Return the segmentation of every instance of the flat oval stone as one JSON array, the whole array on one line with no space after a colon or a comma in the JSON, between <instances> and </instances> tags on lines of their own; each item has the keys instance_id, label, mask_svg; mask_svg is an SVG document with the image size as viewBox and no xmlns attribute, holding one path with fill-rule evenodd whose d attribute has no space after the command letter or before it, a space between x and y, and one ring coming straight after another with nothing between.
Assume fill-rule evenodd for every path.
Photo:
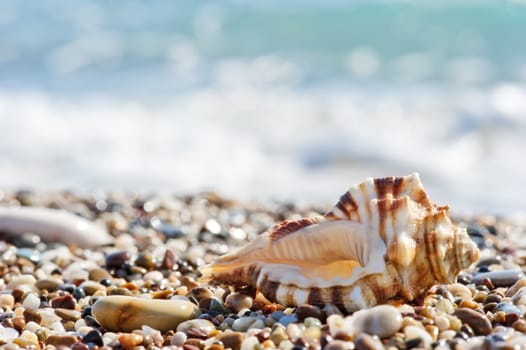
<instances>
[{"instance_id":1,"label":"flat oval stone","mask_svg":"<svg viewBox=\"0 0 526 350\"><path fill-rule=\"evenodd\" d=\"M365 333L372 335L376 335L381 338L388 337L392 335L400 329L402 325L402 316L400 312L396 307L389 305L380 305L372 308L358 311L354 315L353 325L355 329L356 334Z\"/></svg>"},{"instance_id":2,"label":"flat oval stone","mask_svg":"<svg viewBox=\"0 0 526 350\"><path fill-rule=\"evenodd\" d=\"M147 299L128 296L108 296L99 299L92 307L92 314L100 325L105 328L112 331L123 331L130 332L136 329L140 329L144 325L154 328L163 332L170 330L175 330L180 323L196 317L198 313L197 306L189 301L178 300Z\"/></svg>"},{"instance_id":3,"label":"flat oval stone","mask_svg":"<svg viewBox=\"0 0 526 350\"><path fill-rule=\"evenodd\" d=\"M496 271L480 273L473 277L472 282L478 285L484 284L484 280L488 279L492 282L495 287L507 287L511 286L526 275L522 271L512 270L503 270L501 271Z\"/></svg>"},{"instance_id":4,"label":"flat oval stone","mask_svg":"<svg viewBox=\"0 0 526 350\"><path fill-rule=\"evenodd\" d=\"M487 335L491 333L492 329L492 325L488 318L484 314L468 308L459 308L455 311L454 315L458 317L461 321L468 324L473 330L477 334L483 335Z\"/></svg>"}]
</instances>

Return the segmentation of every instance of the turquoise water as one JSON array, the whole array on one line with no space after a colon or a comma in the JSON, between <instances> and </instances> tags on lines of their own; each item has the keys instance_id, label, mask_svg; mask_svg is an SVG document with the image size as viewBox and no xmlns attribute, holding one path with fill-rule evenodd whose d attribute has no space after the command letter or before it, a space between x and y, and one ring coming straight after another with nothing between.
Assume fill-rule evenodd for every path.
<instances>
[{"instance_id":1,"label":"turquoise water","mask_svg":"<svg viewBox=\"0 0 526 350\"><path fill-rule=\"evenodd\" d=\"M270 1L254 3L247 1L44 1L0 1L0 187L151 190L183 193L210 188L236 198L272 198L334 201L349 185L369 176L404 175L418 170L433 199L460 211L526 211L523 181L526 176L526 7L525 1Z\"/></svg>"}]
</instances>

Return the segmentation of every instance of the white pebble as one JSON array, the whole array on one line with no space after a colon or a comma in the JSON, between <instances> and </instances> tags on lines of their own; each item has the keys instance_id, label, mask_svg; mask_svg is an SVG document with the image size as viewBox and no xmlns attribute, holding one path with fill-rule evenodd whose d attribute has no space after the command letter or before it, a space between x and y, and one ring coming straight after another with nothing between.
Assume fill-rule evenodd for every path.
<instances>
[{"instance_id":1,"label":"white pebble","mask_svg":"<svg viewBox=\"0 0 526 350\"><path fill-rule=\"evenodd\" d=\"M170 344L176 346L183 346L187 339L186 333L178 331L173 336Z\"/></svg>"},{"instance_id":2,"label":"white pebble","mask_svg":"<svg viewBox=\"0 0 526 350\"><path fill-rule=\"evenodd\" d=\"M18 331L17 331L13 328L7 328L0 325L0 341L7 343L9 343L14 339L18 337L19 335Z\"/></svg>"},{"instance_id":3,"label":"white pebble","mask_svg":"<svg viewBox=\"0 0 526 350\"><path fill-rule=\"evenodd\" d=\"M430 348L431 344L433 341L431 335L426 331L416 326L408 326L404 328L404 333L406 337L406 340L408 340L416 338L420 338L422 340L421 341L420 345L425 348Z\"/></svg>"},{"instance_id":4,"label":"white pebble","mask_svg":"<svg viewBox=\"0 0 526 350\"><path fill-rule=\"evenodd\" d=\"M232 329L235 331L241 331L241 332L245 331L250 328L251 325L255 322L255 318L253 317L248 316L244 316L235 320L233 324L232 325Z\"/></svg>"},{"instance_id":5,"label":"white pebble","mask_svg":"<svg viewBox=\"0 0 526 350\"><path fill-rule=\"evenodd\" d=\"M243 341L241 345L241 350L254 350L255 348L259 343L258 338L254 336L249 336L251 337L246 337Z\"/></svg>"},{"instance_id":6,"label":"white pebble","mask_svg":"<svg viewBox=\"0 0 526 350\"><path fill-rule=\"evenodd\" d=\"M119 334L117 334L113 332L106 332L102 337L104 345L106 346L113 347L119 344Z\"/></svg>"},{"instance_id":7,"label":"white pebble","mask_svg":"<svg viewBox=\"0 0 526 350\"><path fill-rule=\"evenodd\" d=\"M282 350L292 350L294 346L294 344L289 340L284 340L280 342L279 347Z\"/></svg>"},{"instance_id":8,"label":"white pebble","mask_svg":"<svg viewBox=\"0 0 526 350\"><path fill-rule=\"evenodd\" d=\"M350 335L353 333L353 326L352 328L353 317L351 316L344 318L340 315L336 314L332 314L327 319L327 323L329 327L330 334L334 337L339 333Z\"/></svg>"},{"instance_id":9,"label":"white pebble","mask_svg":"<svg viewBox=\"0 0 526 350\"><path fill-rule=\"evenodd\" d=\"M163 275L160 271L150 271L143 276L143 280L146 282L147 281L159 281L163 280L164 276Z\"/></svg>"},{"instance_id":10,"label":"white pebble","mask_svg":"<svg viewBox=\"0 0 526 350\"><path fill-rule=\"evenodd\" d=\"M31 289L37 289L34 286L36 282L36 278L32 275L28 274L24 275L20 275L15 277L10 280L6 287L8 289L12 289L19 288L22 286L30 286Z\"/></svg>"},{"instance_id":11,"label":"white pebble","mask_svg":"<svg viewBox=\"0 0 526 350\"><path fill-rule=\"evenodd\" d=\"M27 330L31 332L35 333L41 328L40 325L33 321L31 321L27 323L25 327L25 330Z\"/></svg>"},{"instance_id":12,"label":"white pebble","mask_svg":"<svg viewBox=\"0 0 526 350\"><path fill-rule=\"evenodd\" d=\"M371 335L376 335L381 338L388 337L392 335L400 329L402 325L402 316L400 312L396 307L389 305L379 305L372 308L358 311L353 315L354 319L353 324L355 334L359 334L361 332L367 333Z\"/></svg>"},{"instance_id":13,"label":"white pebble","mask_svg":"<svg viewBox=\"0 0 526 350\"><path fill-rule=\"evenodd\" d=\"M24 300L22 305L27 309L31 309L35 310L38 309L41 303L40 299L37 295L33 293L29 293Z\"/></svg>"}]
</instances>

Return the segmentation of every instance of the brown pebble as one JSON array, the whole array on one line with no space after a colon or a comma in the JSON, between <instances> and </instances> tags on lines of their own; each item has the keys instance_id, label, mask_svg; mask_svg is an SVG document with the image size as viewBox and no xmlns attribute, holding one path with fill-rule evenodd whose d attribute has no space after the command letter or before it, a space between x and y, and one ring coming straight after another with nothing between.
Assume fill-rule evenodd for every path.
<instances>
[{"instance_id":1,"label":"brown pebble","mask_svg":"<svg viewBox=\"0 0 526 350\"><path fill-rule=\"evenodd\" d=\"M253 298L245 294L235 292L230 294L225 298L225 305L230 309L236 313L237 313L243 309L247 308L251 308L253 304Z\"/></svg>"},{"instance_id":2,"label":"brown pebble","mask_svg":"<svg viewBox=\"0 0 526 350\"><path fill-rule=\"evenodd\" d=\"M113 288L109 290L108 295L120 295L129 296L133 296L133 293L128 289L120 287L116 287L118 288Z\"/></svg>"},{"instance_id":3,"label":"brown pebble","mask_svg":"<svg viewBox=\"0 0 526 350\"><path fill-rule=\"evenodd\" d=\"M520 319L516 321L511 326L517 331L524 333L526 333L526 321L521 319Z\"/></svg>"},{"instance_id":4,"label":"brown pebble","mask_svg":"<svg viewBox=\"0 0 526 350\"><path fill-rule=\"evenodd\" d=\"M135 261L135 265L138 266L145 268L148 270L150 270L156 267L156 263L155 258L151 252L143 252L139 254L138 255Z\"/></svg>"},{"instance_id":5,"label":"brown pebble","mask_svg":"<svg viewBox=\"0 0 526 350\"><path fill-rule=\"evenodd\" d=\"M173 295L173 291L172 291L168 289L164 289L164 290L153 292L151 296L154 299L168 299Z\"/></svg>"},{"instance_id":6,"label":"brown pebble","mask_svg":"<svg viewBox=\"0 0 526 350\"><path fill-rule=\"evenodd\" d=\"M161 265L161 269L162 268L169 270L172 270L175 265L176 261L176 257L172 249L168 248L165 252Z\"/></svg>"},{"instance_id":7,"label":"brown pebble","mask_svg":"<svg viewBox=\"0 0 526 350\"><path fill-rule=\"evenodd\" d=\"M496 294L490 294L484 299L483 303L486 304L494 302L498 304L499 303L502 301L502 297L500 295Z\"/></svg>"},{"instance_id":8,"label":"brown pebble","mask_svg":"<svg viewBox=\"0 0 526 350\"><path fill-rule=\"evenodd\" d=\"M6 328L14 328L14 324L13 323L12 318L6 318L2 320L1 325Z\"/></svg>"},{"instance_id":9,"label":"brown pebble","mask_svg":"<svg viewBox=\"0 0 526 350\"><path fill-rule=\"evenodd\" d=\"M202 287L198 287L191 289L187 296L187 297L191 298L192 297L196 299L199 302L204 299L209 299L214 297L214 295L208 288Z\"/></svg>"},{"instance_id":10,"label":"brown pebble","mask_svg":"<svg viewBox=\"0 0 526 350\"><path fill-rule=\"evenodd\" d=\"M67 335L60 336L58 335L50 335L46 340L46 344L48 345L52 345L57 347L60 346L64 346L69 347L77 341L77 339L75 336Z\"/></svg>"},{"instance_id":11,"label":"brown pebble","mask_svg":"<svg viewBox=\"0 0 526 350\"><path fill-rule=\"evenodd\" d=\"M492 324L484 314L468 308L459 307L455 312L454 315L458 317L461 321L468 324L473 330L477 335L487 335L491 333L492 329Z\"/></svg>"},{"instance_id":12,"label":"brown pebble","mask_svg":"<svg viewBox=\"0 0 526 350\"><path fill-rule=\"evenodd\" d=\"M94 294L98 291L101 291L106 289L106 287L101 284L97 282L91 281L87 281L82 283L79 287L83 289L86 294L86 295L90 296Z\"/></svg>"},{"instance_id":13,"label":"brown pebble","mask_svg":"<svg viewBox=\"0 0 526 350\"><path fill-rule=\"evenodd\" d=\"M517 293L521 288L526 287L526 278L522 278L518 280L506 291L505 297L511 297Z\"/></svg>"},{"instance_id":14,"label":"brown pebble","mask_svg":"<svg viewBox=\"0 0 526 350\"><path fill-rule=\"evenodd\" d=\"M380 342L375 340L373 337L366 333L361 333L355 338L354 342L355 346L355 350L383 350L384 348Z\"/></svg>"},{"instance_id":15,"label":"brown pebble","mask_svg":"<svg viewBox=\"0 0 526 350\"><path fill-rule=\"evenodd\" d=\"M93 281L100 281L104 279L112 279L112 275L105 269L101 268L95 268L89 271L89 279Z\"/></svg>"},{"instance_id":16,"label":"brown pebble","mask_svg":"<svg viewBox=\"0 0 526 350\"><path fill-rule=\"evenodd\" d=\"M202 339L194 338L188 338L184 345L185 346L187 345L195 347L199 349L203 349L204 347L204 342Z\"/></svg>"},{"instance_id":17,"label":"brown pebble","mask_svg":"<svg viewBox=\"0 0 526 350\"><path fill-rule=\"evenodd\" d=\"M138 334L130 333L124 333L119 336L119 343L125 348L132 348L142 343L143 341L143 336Z\"/></svg>"},{"instance_id":18,"label":"brown pebble","mask_svg":"<svg viewBox=\"0 0 526 350\"><path fill-rule=\"evenodd\" d=\"M505 320L504 324L507 326L511 326L515 321L519 320L520 316L515 313L507 313L505 316Z\"/></svg>"},{"instance_id":19,"label":"brown pebble","mask_svg":"<svg viewBox=\"0 0 526 350\"><path fill-rule=\"evenodd\" d=\"M25 329L26 323L25 319L22 317L15 317L10 320L12 320L13 328L15 328L20 333Z\"/></svg>"},{"instance_id":20,"label":"brown pebble","mask_svg":"<svg viewBox=\"0 0 526 350\"><path fill-rule=\"evenodd\" d=\"M45 279L37 280L35 283L35 287L36 287L41 290L46 290L50 292L58 290L57 289L59 285L63 284L63 281L57 278L50 277Z\"/></svg>"},{"instance_id":21,"label":"brown pebble","mask_svg":"<svg viewBox=\"0 0 526 350\"><path fill-rule=\"evenodd\" d=\"M305 318L309 317L313 317L320 320L322 323L326 321L323 320L323 313L321 309L317 306L308 304L304 304L297 307L296 311L296 315L299 321L303 322Z\"/></svg>"},{"instance_id":22,"label":"brown pebble","mask_svg":"<svg viewBox=\"0 0 526 350\"><path fill-rule=\"evenodd\" d=\"M243 339L243 333L239 332L235 332L227 331L216 336L216 339L222 342L225 348L230 348L233 350L240 350ZM275 344L278 345L280 344Z\"/></svg>"},{"instance_id":23,"label":"brown pebble","mask_svg":"<svg viewBox=\"0 0 526 350\"><path fill-rule=\"evenodd\" d=\"M483 308L484 312L495 312L496 309L498 304L494 302L490 302L492 303L485 304Z\"/></svg>"},{"instance_id":24,"label":"brown pebble","mask_svg":"<svg viewBox=\"0 0 526 350\"><path fill-rule=\"evenodd\" d=\"M190 290L199 286L199 283L196 282L195 279L189 276L184 276L181 281L184 286L185 286Z\"/></svg>"},{"instance_id":25,"label":"brown pebble","mask_svg":"<svg viewBox=\"0 0 526 350\"><path fill-rule=\"evenodd\" d=\"M474 309L478 309L479 308L479 304L478 303L468 299L463 299L459 305L459 307L466 308Z\"/></svg>"},{"instance_id":26,"label":"brown pebble","mask_svg":"<svg viewBox=\"0 0 526 350\"><path fill-rule=\"evenodd\" d=\"M136 283L130 282L126 282L119 287L124 288L125 288L131 291L135 291L140 289L139 288Z\"/></svg>"},{"instance_id":27,"label":"brown pebble","mask_svg":"<svg viewBox=\"0 0 526 350\"><path fill-rule=\"evenodd\" d=\"M76 305L76 302L72 295L68 294L66 295L57 297L52 299L50 303L52 308L60 308L71 309L75 309Z\"/></svg>"},{"instance_id":28,"label":"brown pebble","mask_svg":"<svg viewBox=\"0 0 526 350\"><path fill-rule=\"evenodd\" d=\"M186 331L186 335L190 338L207 339L208 335L208 333L206 330L194 327L192 327Z\"/></svg>"},{"instance_id":29,"label":"brown pebble","mask_svg":"<svg viewBox=\"0 0 526 350\"><path fill-rule=\"evenodd\" d=\"M130 259L131 255L128 251L119 251L108 254L105 259L106 265L106 267L110 269L114 268L118 268L120 267Z\"/></svg>"},{"instance_id":30,"label":"brown pebble","mask_svg":"<svg viewBox=\"0 0 526 350\"><path fill-rule=\"evenodd\" d=\"M26 322L30 322L32 321L38 323L36 324L40 324L41 320L41 316L38 310L30 309L25 309L23 313L24 319L25 317Z\"/></svg>"},{"instance_id":31,"label":"brown pebble","mask_svg":"<svg viewBox=\"0 0 526 350\"><path fill-rule=\"evenodd\" d=\"M220 342L215 342L211 344L211 345L207 347L207 350L223 350L224 348L223 344Z\"/></svg>"},{"instance_id":32,"label":"brown pebble","mask_svg":"<svg viewBox=\"0 0 526 350\"><path fill-rule=\"evenodd\" d=\"M55 310L55 314L60 317L65 321L77 321L81 316L81 312L76 310L66 309L60 308L56 308Z\"/></svg>"},{"instance_id":33,"label":"brown pebble","mask_svg":"<svg viewBox=\"0 0 526 350\"><path fill-rule=\"evenodd\" d=\"M183 350L199 350L203 349L201 347L190 344L184 344L183 346Z\"/></svg>"},{"instance_id":34,"label":"brown pebble","mask_svg":"<svg viewBox=\"0 0 526 350\"><path fill-rule=\"evenodd\" d=\"M11 293L15 300L15 302L22 302L23 298L25 295L25 294L24 290L18 288L14 288Z\"/></svg>"},{"instance_id":35,"label":"brown pebble","mask_svg":"<svg viewBox=\"0 0 526 350\"><path fill-rule=\"evenodd\" d=\"M85 344L81 342L77 342L71 345L71 350L89 350L89 347Z\"/></svg>"}]
</instances>

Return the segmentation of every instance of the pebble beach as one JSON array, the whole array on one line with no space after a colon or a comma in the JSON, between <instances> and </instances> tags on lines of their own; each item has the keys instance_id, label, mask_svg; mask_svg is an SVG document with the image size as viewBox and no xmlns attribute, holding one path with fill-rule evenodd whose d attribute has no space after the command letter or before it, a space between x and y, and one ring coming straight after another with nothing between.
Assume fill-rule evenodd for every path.
<instances>
[{"instance_id":1,"label":"pebble beach","mask_svg":"<svg viewBox=\"0 0 526 350\"><path fill-rule=\"evenodd\" d=\"M280 221L324 213L330 206L285 202L245 202L223 197L211 192L185 196L120 193L79 194L72 192L46 192L24 191L0 192L0 208L37 207L64 210L105 228L110 237L100 246L74 240L75 231L68 231L61 237L50 237L35 230L13 235L2 232L0 244L0 348L5 349L184 349L188 350L339 349L518 349L526 347L526 278L523 271L526 261L526 245L522 238L526 231L524 218L487 216L453 217L456 223L466 228L481 250L481 260L459 276L454 284L432 286L421 299L410 303L397 300L349 315L332 305L302 305L287 308L271 302L255 291L233 289L200 283L198 267L243 245Z\"/></svg>"}]
</instances>

